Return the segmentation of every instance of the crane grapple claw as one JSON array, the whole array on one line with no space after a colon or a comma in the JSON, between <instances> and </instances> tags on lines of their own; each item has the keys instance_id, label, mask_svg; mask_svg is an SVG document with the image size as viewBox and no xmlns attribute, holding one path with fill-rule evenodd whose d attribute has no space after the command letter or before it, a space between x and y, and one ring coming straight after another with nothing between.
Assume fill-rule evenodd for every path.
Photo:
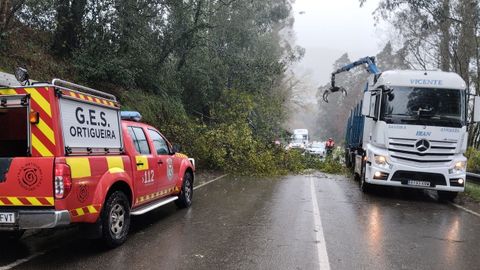
<instances>
[{"instance_id":1,"label":"crane grapple claw","mask_svg":"<svg viewBox=\"0 0 480 270\"><path fill-rule=\"evenodd\" d=\"M328 96L330 93L331 92L327 89L328 90L325 90L322 97L324 101L324 102L328 103Z\"/></svg>"},{"instance_id":2,"label":"crane grapple claw","mask_svg":"<svg viewBox=\"0 0 480 270\"><path fill-rule=\"evenodd\" d=\"M322 97L325 102L328 103L328 97L330 93L332 93L336 92L341 91L344 96L347 96L347 92L345 88L341 87L336 87L337 86L333 87L328 88L330 89L325 90Z\"/></svg>"}]
</instances>

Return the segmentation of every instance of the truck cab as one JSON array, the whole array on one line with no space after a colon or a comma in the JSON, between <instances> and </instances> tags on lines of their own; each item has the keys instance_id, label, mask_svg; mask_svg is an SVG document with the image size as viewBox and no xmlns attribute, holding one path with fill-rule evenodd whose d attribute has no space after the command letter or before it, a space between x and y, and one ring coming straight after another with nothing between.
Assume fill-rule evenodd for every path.
<instances>
[{"instance_id":1,"label":"truck cab","mask_svg":"<svg viewBox=\"0 0 480 270\"><path fill-rule=\"evenodd\" d=\"M460 192L464 192L466 175L466 158L464 154L467 147L468 133L466 84L460 76L452 72L403 70L401 71L387 71L371 77L363 99L362 114L365 118L363 123L353 124L353 120L349 121L350 136L359 125L363 124L363 134L360 147L354 150L355 154L355 173L360 176L362 189L367 190L371 184L438 190L439 197L451 200ZM352 115L352 119L359 114L358 108Z\"/></svg>"}]
</instances>

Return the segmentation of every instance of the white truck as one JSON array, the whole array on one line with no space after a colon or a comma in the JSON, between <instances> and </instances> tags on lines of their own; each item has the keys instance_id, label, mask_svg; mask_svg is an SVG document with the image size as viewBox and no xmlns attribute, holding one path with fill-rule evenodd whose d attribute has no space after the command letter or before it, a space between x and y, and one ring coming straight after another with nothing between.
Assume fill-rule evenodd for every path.
<instances>
[{"instance_id":1,"label":"white truck","mask_svg":"<svg viewBox=\"0 0 480 270\"><path fill-rule=\"evenodd\" d=\"M289 146L289 148L305 149L309 142L308 130L306 129L294 129L293 132Z\"/></svg>"},{"instance_id":2,"label":"white truck","mask_svg":"<svg viewBox=\"0 0 480 270\"><path fill-rule=\"evenodd\" d=\"M324 101L330 92L346 91L334 85L335 75L357 66L367 64L369 72L373 74L368 81L362 102L353 108L347 125L346 140L346 164L353 169L360 182L361 191L367 192L372 185L383 185L437 190L439 200L452 200L465 189L466 171L466 158L464 154L467 148L468 132L468 109L469 99L464 80L456 73L436 71L423 71L405 70L380 72L376 66L374 57L366 57L332 73L332 87L324 93ZM480 99L475 97L474 122L479 120Z\"/></svg>"}]
</instances>

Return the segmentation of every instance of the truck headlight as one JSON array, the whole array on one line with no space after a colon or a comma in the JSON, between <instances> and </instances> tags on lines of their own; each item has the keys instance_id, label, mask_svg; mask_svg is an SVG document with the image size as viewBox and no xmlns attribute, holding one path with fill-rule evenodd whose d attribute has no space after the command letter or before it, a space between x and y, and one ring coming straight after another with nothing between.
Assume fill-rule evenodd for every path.
<instances>
[{"instance_id":1,"label":"truck headlight","mask_svg":"<svg viewBox=\"0 0 480 270\"><path fill-rule=\"evenodd\" d=\"M455 165L454 167L453 165L453 169L459 171L464 171L465 169L466 164L465 161L458 161L460 162L456 162Z\"/></svg>"},{"instance_id":2,"label":"truck headlight","mask_svg":"<svg viewBox=\"0 0 480 270\"><path fill-rule=\"evenodd\" d=\"M460 162L456 162L454 166L454 171L458 172L456 173L463 172L464 172L466 168L466 162L464 161L458 161Z\"/></svg>"},{"instance_id":3,"label":"truck headlight","mask_svg":"<svg viewBox=\"0 0 480 270\"><path fill-rule=\"evenodd\" d=\"M385 165L387 164L387 160L385 156L379 155L374 155L374 160L377 165Z\"/></svg>"}]
</instances>

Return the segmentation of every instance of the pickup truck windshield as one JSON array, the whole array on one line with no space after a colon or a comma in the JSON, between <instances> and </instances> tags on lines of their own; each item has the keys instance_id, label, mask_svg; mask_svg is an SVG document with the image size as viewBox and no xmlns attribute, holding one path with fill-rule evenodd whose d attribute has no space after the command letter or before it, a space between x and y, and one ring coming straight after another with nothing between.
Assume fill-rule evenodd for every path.
<instances>
[{"instance_id":1,"label":"pickup truck windshield","mask_svg":"<svg viewBox=\"0 0 480 270\"><path fill-rule=\"evenodd\" d=\"M465 91L454 89L420 88L401 87L396 87L391 90L384 92L382 100L382 106L380 119L388 123L438 126L455 127L461 127L465 125Z\"/></svg>"}]
</instances>

